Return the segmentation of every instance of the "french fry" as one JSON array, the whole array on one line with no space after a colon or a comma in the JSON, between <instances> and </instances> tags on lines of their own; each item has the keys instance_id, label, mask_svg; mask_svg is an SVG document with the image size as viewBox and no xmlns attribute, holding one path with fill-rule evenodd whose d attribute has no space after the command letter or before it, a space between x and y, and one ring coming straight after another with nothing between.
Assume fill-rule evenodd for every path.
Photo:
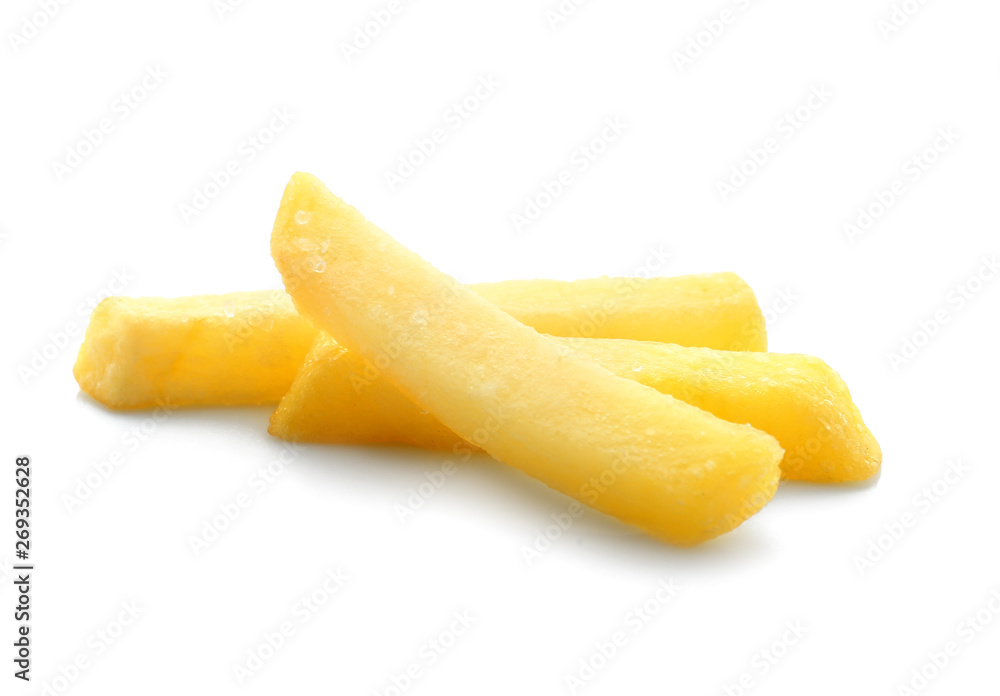
<instances>
[{"instance_id":1,"label":"french fry","mask_svg":"<svg viewBox=\"0 0 1000 696\"><path fill-rule=\"evenodd\" d=\"M317 333L310 323L298 315L286 293L280 290L185 297L176 299L111 297L102 301L93 311L73 372L82 390L106 406L116 409L150 408L163 403L174 406L259 404L273 402L286 392Z\"/></svg>"},{"instance_id":2,"label":"french fry","mask_svg":"<svg viewBox=\"0 0 1000 696\"><path fill-rule=\"evenodd\" d=\"M178 406L232 405L277 403L289 387L318 331L299 315L283 290L169 298L106 298L93 313L73 371L82 390L114 410L150 408L162 402ZM743 350L766 350L766 335L763 316L751 289L733 272L644 279L607 277L568 282L551 280L514 280L470 286L476 291L519 320L542 331L556 335L634 338Z\"/></svg>"},{"instance_id":3,"label":"french fry","mask_svg":"<svg viewBox=\"0 0 1000 696\"><path fill-rule=\"evenodd\" d=\"M298 310L348 349L378 367L385 379L447 427L500 460L597 509L639 527L655 537L682 545L697 544L734 528L765 505L777 487L782 449L773 437L751 427L730 423L646 386L618 377L589 360L566 354L558 346L403 247L330 192L315 177L301 173L293 176L285 191L272 234L272 255Z\"/></svg>"},{"instance_id":4,"label":"french fry","mask_svg":"<svg viewBox=\"0 0 1000 696\"><path fill-rule=\"evenodd\" d=\"M556 336L588 338L622 338L737 351L767 351L765 321L753 291L740 277L733 273L709 273L674 277L634 278L597 278L572 281L524 280L477 284L469 287L518 320L542 333Z\"/></svg>"},{"instance_id":5,"label":"french fry","mask_svg":"<svg viewBox=\"0 0 1000 696\"><path fill-rule=\"evenodd\" d=\"M786 451L781 464L782 478L827 483L865 480L879 472L881 451L839 375L820 359L805 355L719 351L648 342L610 339L551 338L565 350L595 362L619 376L644 384L735 423L747 423L774 436ZM464 452L471 446L413 403L369 365L325 334L320 334L288 392L272 416L268 432L285 440L328 443L395 443Z\"/></svg>"}]
</instances>

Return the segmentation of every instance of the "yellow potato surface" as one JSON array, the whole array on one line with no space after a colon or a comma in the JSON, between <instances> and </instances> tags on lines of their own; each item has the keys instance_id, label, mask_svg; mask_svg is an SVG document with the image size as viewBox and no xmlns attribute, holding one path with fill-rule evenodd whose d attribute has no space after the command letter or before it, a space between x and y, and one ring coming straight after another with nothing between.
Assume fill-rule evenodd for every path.
<instances>
[{"instance_id":1,"label":"yellow potato surface","mask_svg":"<svg viewBox=\"0 0 1000 696\"><path fill-rule=\"evenodd\" d=\"M183 406L277 403L286 393L317 332L296 310L284 291L257 291L175 298L106 298L94 312L73 372L83 390L108 407L119 409L149 408L161 403ZM748 350L766 350L763 316L751 289L734 273L711 273L676 277L643 279L606 277L568 282L549 280L513 280L469 286L525 324L554 335L644 339L691 345Z\"/></svg>"},{"instance_id":2,"label":"yellow potato surface","mask_svg":"<svg viewBox=\"0 0 1000 696\"><path fill-rule=\"evenodd\" d=\"M384 378L451 430L502 461L595 508L668 541L684 545L697 544L732 529L765 505L777 487L782 449L774 438L749 426L730 423L644 385L617 376L586 359L572 355L403 247L326 189L316 177L297 173L287 185L272 233L272 255L299 312L380 371Z\"/></svg>"},{"instance_id":3,"label":"yellow potato surface","mask_svg":"<svg viewBox=\"0 0 1000 696\"><path fill-rule=\"evenodd\" d=\"M185 297L176 299L107 297L94 310L73 370L81 389L108 407L119 409L149 408L163 403L175 406L273 403L287 390L318 332L295 311L290 298L282 290Z\"/></svg>"},{"instance_id":4,"label":"yellow potato surface","mask_svg":"<svg viewBox=\"0 0 1000 696\"><path fill-rule=\"evenodd\" d=\"M819 482L861 481L878 473L882 453L838 374L817 357L790 354L729 352L629 340L552 338L558 344L623 377L640 382L735 423L747 423L774 436L785 450L781 466L783 478ZM291 387L272 416L269 433L293 441L332 443L394 443L458 451L470 446L427 412L421 410L387 381L378 378L363 361L325 334L320 334Z\"/></svg>"},{"instance_id":5,"label":"yellow potato surface","mask_svg":"<svg viewBox=\"0 0 1000 696\"><path fill-rule=\"evenodd\" d=\"M476 292L519 320L542 333L556 336L595 338L623 338L729 350L767 351L765 322L753 290L735 273L711 273L676 277L634 278L598 278L573 281L531 280L484 283L471 286Z\"/></svg>"}]
</instances>

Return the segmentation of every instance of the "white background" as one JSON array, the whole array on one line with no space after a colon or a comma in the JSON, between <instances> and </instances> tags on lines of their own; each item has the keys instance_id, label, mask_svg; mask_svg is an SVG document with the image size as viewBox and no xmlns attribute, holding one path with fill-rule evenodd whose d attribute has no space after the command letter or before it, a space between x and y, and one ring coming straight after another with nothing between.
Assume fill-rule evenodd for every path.
<instances>
[{"instance_id":1,"label":"white background","mask_svg":"<svg viewBox=\"0 0 1000 696\"><path fill-rule=\"evenodd\" d=\"M3 694L38 693L47 682L70 694L173 693L393 694L391 678L416 662L422 674L404 693L736 694L743 674L760 694L893 694L951 640L958 651L919 693L995 693L1000 626L989 594L1000 587L997 535L997 281L975 279L997 245L999 5L988 0L925 3L888 37L878 24L894 12L891 2L590 0L553 28L545 15L557 2L413 0L350 62L342 47L386 2L247 1L221 17L210 0L155 4L105 0L66 3L34 33L26 27L44 3L6 0L1 14L0 271L4 285L2 449L9 472L0 477L0 559L13 560L13 458L28 452L34 459L34 679L29 687L11 677L13 584L1 573ZM818 354L841 372L884 451L884 474L872 485L833 487L783 484L768 508L733 533L691 551L667 547L597 513L588 513L530 565L522 555L568 499L486 457L464 466L405 524L394 511L441 461L440 454L392 448L307 447L260 496L247 479L284 451L265 431L269 408L182 411L161 422L107 411L79 393L70 371L93 298L108 288L131 295L179 295L281 287L267 247L283 184L298 169L312 172L390 233L462 281L736 270L752 284L769 318L772 350ZM446 128L447 140L394 192L383 175L436 127ZM249 489L253 504L199 556L188 542L224 506ZM564 167L575 180L528 228L517 232L511 218ZM63 499L92 468L118 450L125 460L86 503L68 513ZM286 619L295 634L242 685L232 670ZM185 222L180 208L233 158L242 169L202 212ZM308 622L299 624L294 606L339 567L350 579ZM779 147L726 201L717 183L771 136ZM897 178L906 189L864 233L850 238L843 227ZM674 55L725 9L733 21L682 71ZM584 172L573 163L611 117L628 126ZM626 643L575 691L566 681L616 632ZM112 129L67 176L54 167L105 117ZM431 666L427 646L464 610L475 623ZM490 76L501 85L456 129L448 111ZM294 117L250 162L245 143L282 107ZM143 613L100 655L95 637L133 600ZM867 569L857 560L908 512L916 522ZM670 579L677 593L637 632L634 611ZM791 136L781 120L806 102L813 87L832 93ZM913 162L949 127L959 137L913 180ZM133 109L119 99L156 69L165 74ZM925 496L954 460L969 470L956 480ZM68 682L52 680L81 653L90 665ZM920 327L941 308L947 321L929 340ZM908 339L921 344L901 366L890 361ZM794 645L781 645L789 621L806 629ZM964 620L978 612L993 624L970 634ZM135 448L128 434L138 426L150 434Z\"/></svg>"}]
</instances>

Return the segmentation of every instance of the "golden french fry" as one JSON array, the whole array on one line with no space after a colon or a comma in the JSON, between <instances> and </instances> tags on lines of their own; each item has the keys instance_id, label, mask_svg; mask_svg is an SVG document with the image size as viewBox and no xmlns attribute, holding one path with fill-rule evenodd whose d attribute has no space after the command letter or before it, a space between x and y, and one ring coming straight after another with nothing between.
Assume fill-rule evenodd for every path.
<instances>
[{"instance_id":1,"label":"golden french fry","mask_svg":"<svg viewBox=\"0 0 1000 696\"><path fill-rule=\"evenodd\" d=\"M103 300L94 310L74 367L74 375L82 390L108 407L119 409L149 408L165 402L174 406L259 404L273 402L286 392L317 333L310 323L298 315L284 290L184 297L179 299L114 297Z\"/></svg>"},{"instance_id":2,"label":"golden french fry","mask_svg":"<svg viewBox=\"0 0 1000 696\"><path fill-rule=\"evenodd\" d=\"M383 375L414 402L460 436L507 463L561 491L667 541L685 545L695 544L729 531L765 505L777 487L782 449L774 438L749 426L732 424L644 385L617 377L591 361L565 354L556 344L436 269L367 221L359 212L331 194L314 176L296 173L286 188L272 234L272 254L298 310L352 351L379 367Z\"/></svg>"},{"instance_id":3,"label":"golden french fry","mask_svg":"<svg viewBox=\"0 0 1000 696\"><path fill-rule=\"evenodd\" d=\"M164 299L112 297L104 300L94 311L73 372L83 390L105 405L117 409L150 408L161 402L181 406L277 403L286 392L318 331L298 314L284 291L258 291ZM750 288L734 273L712 273L665 278L599 278L568 282L549 280L515 280L475 285L471 288L522 322L548 333L561 335L635 338L745 350L766 350L766 334L762 313Z\"/></svg>"},{"instance_id":4,"label":"golden french fry","mask_svg":"<svg viewBox=\"0 0 1000 696\"><path fill-rule=\"evenodd\" d=\"M619 376L645 384L731 422L749 424L774 436L785 450L781 466L783 478L828 483L866 480L878 472L882 454L839 375L820 359L805 355L719 351L648 342L610 339L551 338L567 351L591 360ZM389 381L378 378L378 370L321 333L270 421L269 433L291 441L335 443L399 443L428 448L460 450L470 445L404 396Z\"/></svg>"}]
</instances>

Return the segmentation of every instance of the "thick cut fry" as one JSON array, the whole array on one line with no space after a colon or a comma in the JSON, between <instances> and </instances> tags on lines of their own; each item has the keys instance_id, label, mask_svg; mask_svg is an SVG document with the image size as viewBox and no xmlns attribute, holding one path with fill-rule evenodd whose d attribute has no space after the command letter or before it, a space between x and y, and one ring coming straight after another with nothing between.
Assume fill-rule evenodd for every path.
<instances>
[{"instance_id":1,"label":"thick cut fry","mask_svg":"<svg viewBox=\"0 0 1000 696\"><path fill-rule=\"evenodd\" d=\"M148 408L164 402L175 406L256 404L272 402L286 391L317 333L310 323L297 314L287 293L281 290L187 297L178 299L148 298L107 298L94 310L73 370L81 389L107 406L118 409Z\"/></svg>"},{"instance_id":2,"label":"thick cut fry","mask_svg":"<svg viewBox=\"0 0 1000 696\"><path fill-rule=\"evenodd\" d=\"M783 478L819 482L848 482L868 479L879 471L882 456L880 447L865 423L840 375L819 358L798 354L732 352L626 340L604 339L589 341L569 341L554 339L565 343L579 355L593 360L616 374L628 377L710 412L727 421L749 424L776 437L786 452L781 464Z\"/></svg>"},{"instance_id":3,"label":"thick cut fry","mask_svg":"<svg viewBox=\"0 0 1000 696\"><path fill-rule=\"evenodd\" d=\"M549 280L506 281L473 285L472 289L511 315L542 333L563 337L622 338L728 350L767 351L765 321L753 291L740 277L732 273L707 274L643 279L606 277L565 282Z\"/></svg>"},{"instance_id":4,"label":"thick cut fry","mask_svg":"<svg viewBox=\"0 0 1000 696\"><path fill-rule=\"evenodd\" d=\"M469 445L437 419L405 397L392 383L382 377L374 365L368 364L355 353L350 352L327 335L320 333L290 388L271 417L269 431L272 435L290 441L349 444L404 444L433 449L467 449Z\"/></svg>"},{"instance_id":5,"label":"thick cut fry","mask_svg":"<svg viewBox=\"0 0 1000 696\"><path fill-rule=\"evenodd\" d=\"M260 291L176 298L107 298L94 312L73 373L83 390L105 405L117 409L150 408L161 402L182 406L277 403L286 392L318 331L298 313L283 291ZM554 335L642 339L738 350L767 350L763 316L750 287L734 273L712 273L665 278L600 278L569 282L550 280L515 280L469 286L523 323Z\"/></svg>"},{"instance_id":6,"label":"thick cut fry","mask_svg":"<svg viewBox=\"0 0 1000 696\"><path fill-rule=\"evenodd\" d=\"M820 359L805 355L719 351L631 340L551 338L557 344L623 377L645 384L731 422L749 424L774 436L785 450L781 466L783 478L828 483L866 480L878 472L882 454L839 375ZM397 443L456 451L469 445L425 411L416 406L370 366L323 333L317 339L291 387L272 416L269 433L293 441L336 443Z\"/></svg>"},{"instance_id":7,"label":"thick cut fry","mask_svg":"<svg viewBox=\"0 0 1000 696\"><path fill-rule=\"evenodd\" d=\"M782 449L774 438L749 426L729 423L644 385L617 377L590 361L563 353L557 345L436 269L363 218L359 212L331 194L314 176L296 173L285 190L272 235L272 254L298 310L352 351L379 367L384 377L450 429L497 458L602 511L641 528L656 537L684 545L697 544L734 528L770 500L777 486Z\"/></svg>"}]
</instances>

